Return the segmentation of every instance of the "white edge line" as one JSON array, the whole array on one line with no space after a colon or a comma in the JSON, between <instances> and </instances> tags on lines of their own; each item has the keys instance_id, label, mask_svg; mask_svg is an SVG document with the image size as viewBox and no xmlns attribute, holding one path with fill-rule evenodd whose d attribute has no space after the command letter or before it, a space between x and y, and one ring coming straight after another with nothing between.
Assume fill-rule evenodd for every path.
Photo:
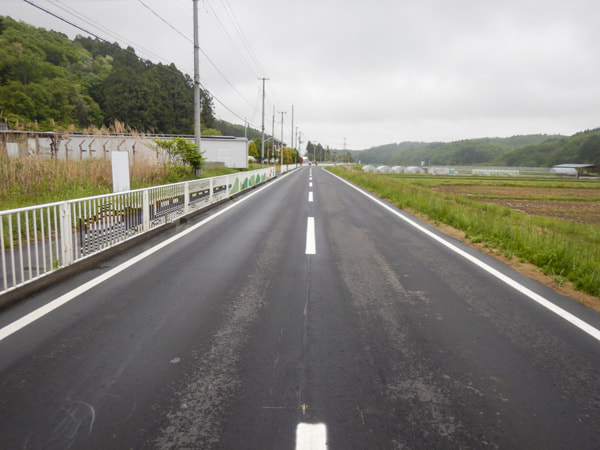
<instances>
[{"instance_id":1,"label":"white edge line","mask_svg":"<svg viewBox=\"0 0 600 450\"><path fill-rule=\"evenodd\" d=\"M571 313L561 308L550 301L485 263L479 259L469 254L443 238L428 230L414 221L400 213L389 205L353 184L346 180L328 171L324 171L337 178L389 211L415 228L445 246L506 284L539 304L580 329L600 342L600 331Z\"/></svg>"},{"instance_id":2,"label":"white edge line","mask_svg":"<svg viewBox=\"0 0 600 450\"><path fill-rule=\"evenodd\" d=\"M64 294L52 301L0 329L0 341L1 341L79 296L130 267L155 253L174 242L187 235L249 199L263 190L271 186L283 178L276 178L264 186L240 198L234 203L206 218L200 222L134 257L114 268L99 276Z\"/></svg>"},{"instance_id":3,"label":"white edge line","mask_svg":"<svg viewBox=\"0 0 600 450\"><path fill-rule=\"evenodd\" d=\"M306 249L305 254L316 254L315 226L315 222L314 217L308 217L307 221L306 244Z\"/></svg>"}]
</instances>

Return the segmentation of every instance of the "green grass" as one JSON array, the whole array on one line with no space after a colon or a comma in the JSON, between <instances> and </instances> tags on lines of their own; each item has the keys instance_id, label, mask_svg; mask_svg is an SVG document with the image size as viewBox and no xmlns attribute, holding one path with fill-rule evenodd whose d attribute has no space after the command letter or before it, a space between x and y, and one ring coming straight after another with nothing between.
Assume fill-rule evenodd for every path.
<instances>
[{"instance_id":1,"label":"green grass","mask_svg":"<svg viewBox=\"0 0 600 450\"><path fill-rule=\"evenodd\" d=\"M472 242L481 242L507 256L513 256L536 265L545 273L558 279L571 281L576 288L596 296L600 296L600 226L586 225L559 219L524 214L506 207L478 202L465 196L444 194L426 187L441 183L438 179L421 175L417 177L367 173L341 167L329 169L335 173L391 202L404 209L409 209L422 214L434 221L446 224L463 231ZM458 184L476 183L490 185L501 183L512 186L517 185L541 187L557 187L556 182L528 180L524 181L472 180L462 178L454 180L441 180ZM572 187L573 182L566 182L560 187ZM585 187L591 188L586 182Z\"/></svg>"}]
</instances>

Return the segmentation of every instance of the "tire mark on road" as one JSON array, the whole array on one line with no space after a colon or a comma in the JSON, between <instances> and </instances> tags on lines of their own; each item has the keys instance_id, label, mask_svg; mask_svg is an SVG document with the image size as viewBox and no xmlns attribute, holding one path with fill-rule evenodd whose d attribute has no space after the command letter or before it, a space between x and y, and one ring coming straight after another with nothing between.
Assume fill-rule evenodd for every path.
<instances>
[{"instance_id":1,"label":"tire mark on road","mask_svg":"<svg viewBox=\"0 0 600 450\"><path fill-rule=\"evenodd\" d=\"M186 385L178 389L177 398L178 407L167 415L167 424L161 431L160 436L154 443L159 448L213 448L220 443L223 424L223 416L241 384L239 369L248 341L249 329L257 319L260 311L265 306L266 296L270 281L276 276L277 265L273 263L273 254L277 254L278 248L285 243L284 226L277 226L270 233L250 266L243 282L232 290L228 298L233 300L227 311L225 321L214 335L210 349L204 354L195 356L200 362L196 370L189 375ZM282 220L289 220L290 214L284 213Z\"/></svg>"}]
</instances>

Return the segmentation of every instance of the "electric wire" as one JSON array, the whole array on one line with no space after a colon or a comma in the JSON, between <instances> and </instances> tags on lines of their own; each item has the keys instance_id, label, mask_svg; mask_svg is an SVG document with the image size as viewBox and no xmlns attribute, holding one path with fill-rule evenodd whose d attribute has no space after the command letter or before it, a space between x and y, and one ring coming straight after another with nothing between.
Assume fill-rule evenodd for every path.
<instances>
[{"instance_id":1,"label":"electric wire","mask_svg":"<svg viewBox=\"0 0 600 450\"><path fill-rule=\"evenodd\" d=\"M58 8L82 21L120 41L124 42L133 48L146 54L158 60L162 60L166 59L148 50L141 46L114 32L101 24L86 16L82 13L74 8L66 5L59 0L47 0Z\"/></svg>"},{"instance_id":2,"label":"electric wire","mask_svg":"<svg viewBox=\"0 0 600 450\"><path fill-rule=\"evenodd\" d=\"M114 46L118 47L120 50L125 52L134 56L141 61L147 63L152 63L151 61L142 57L138 55L133 51L126 48L121 48L118 44L112 43L93 32L92 32L53 12L36 4L29 0L22 0L26 3L42 11L71 26L101 41ZM174 71L170 69L164 65L157 65L162 69L178 75L181 73ZM161 59L160 57L157 59Z\"/></svg>"},{"instance_id":3,"label":"electric wire","mask_svg":"<svg viewBox=\"0 0 600 450\"><path fill-rule=\"evenodd\" d=\"M40 6L36 4L29 0L22 0L26 3L52 16L72 26L77 29L94 37L104 42L108 42L97 35L75 24Z\"/></svg>"},{"instance_id":4,"label":"electric wire","mask_svg":"<svg viewBox=\"0 0 600 450\"><path fill-rule=\"evenodd\" d=\"M234 28L246 50L255 64L261 73L266 74L266 71L258 59L243 31L232 8L227 0L221 0L225 10L234 26Z\"/></svg>"},{"instance_id":5,"label":"electric wire","mask_svg":"<svg viewBox=\"0 0 600 450\"><path fill-rule=\"evenodd\" d=\"M22 0L26 3L87 34L97 39L110 45L115 45L121 50L134 56L145 63L152 63L151 61L143 58L138 55L133 51L119 46L103 38L97 34L61 16L56 13L36 4L29 0ZM90 19L88 21L82 13L80 17L56 4L54 4L64 11L74 16L88 24L109 34L128 43L134 47L140 48L137 44L133 43L101 26L95 26ZM221 99L215 95L214 90L209 90L200 83L201 88L209 93L213 99L223 107L230 113L239 119L245 121L244 117L235 111ZM234 90L254 111L258 109L241 95L237 89L233 85L218 68L203 49L199 48L202 53L216 70ZM180 76L181 72L172 70L166 65L159 64L157 67ZM164 59L157 55L153 55L159 60ZM256 128L257 124L251 124ZM60 3L58 0L54 1Z\"/></svg>"},{"instance_id":6,"label":"electric wire","mask_svg":"<svg viewBox=\"0 0 600 450\"><path fill-rule=\"evenodd\" d=\"M249 102L238 90L231 82L227 77L217 66L203 49L199 46L199 50L214 69L242 100L248 104L254 110L257 108ZM165 24L186 40L192 44L195 43L191 39L171 24L158 13L144 2L143 0L138 0L140 4L149 10L153 14L158 18Z\"/></svg>"},{"instance_id":7,"label":"electric wire","mask_svg":"<svg viewBox=\"0 0 600 450\"><path fill-rule=\"evenodd\" d=\"M138 0L140 4L146 8L147 9L164 23L181 36L186 40L192 44L194 44L193 40L181 32L181 31L171 24L153 9L149 6L142 0Z\"/></svg>"},{"instance_id":8,"label":"electric wire","mask_svg":"<svg viewBox=\"0 0 600 450\"><path fill-rule=\"evenodd\" d=\"M259 76L254 70L251 66L238 48L231 36L209 2L206 2L206 4L210 10L215 19L220 26L234 51L237 53L241 60L251 72L255 78L259 78Z\"/></svg>"}]
</instances>

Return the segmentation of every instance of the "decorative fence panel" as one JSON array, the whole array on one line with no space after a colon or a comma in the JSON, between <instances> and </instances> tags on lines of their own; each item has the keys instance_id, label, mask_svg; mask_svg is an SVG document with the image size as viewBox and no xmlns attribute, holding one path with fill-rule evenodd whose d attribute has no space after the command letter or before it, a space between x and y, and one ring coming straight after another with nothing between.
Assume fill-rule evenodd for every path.
<instances>
[{"instance_id":1,"label":"decorative fence panel","mask_svg":"<svg viewBox=\"0 0 600 450\"><path fill-rule=\"evenodd\" d=\"M127 240L201 209L274 177L276 173L273 167L258 170L149 188L4 211L0 211L0 262L1 266L0 295L83 259L117 245Z\"/></svg>"}]
</instances>

